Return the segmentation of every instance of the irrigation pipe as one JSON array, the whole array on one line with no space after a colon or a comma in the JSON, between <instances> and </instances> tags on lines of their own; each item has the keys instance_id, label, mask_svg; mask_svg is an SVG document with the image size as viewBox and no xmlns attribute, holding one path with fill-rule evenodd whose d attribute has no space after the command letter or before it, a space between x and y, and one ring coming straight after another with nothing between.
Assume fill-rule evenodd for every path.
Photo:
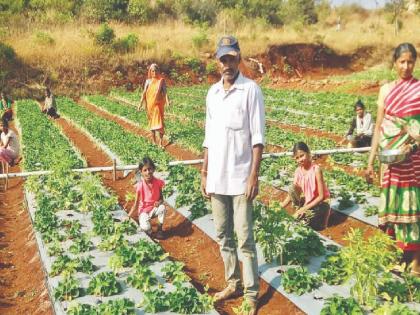
<instances>
[{"instance_id":1,"label":"irrigation pipe","mask_svg":"<svg viewBox=\"0 0 420 315\"><path fill-rule=\"evenodd\" d=\"M111 171L115 173L117 171L127 171L136 170L138 167L138 165L116 165L115 162L113 166L91 167L85 168L73 169L74 172L84 173L87 172L104 172ZM371 147L366 147L362 148L346 148L340 149L318 150L312 151L312 154L319 155L323 155L345 153L366 152L370 151ZM39 170L41 171L22 172L18 173L0 174L0 179L23 177L46 175L53 173L49 170ZM203 161L203 159L198 159L194 160L190 160L172 161L168 163L169 166L182 165L192 165L201 164ZM266 153L262 155L262 159L269 158L274 158L288 156L292 156L294 152L280 152L278 153Z\"/></svg>"}]
</instances>

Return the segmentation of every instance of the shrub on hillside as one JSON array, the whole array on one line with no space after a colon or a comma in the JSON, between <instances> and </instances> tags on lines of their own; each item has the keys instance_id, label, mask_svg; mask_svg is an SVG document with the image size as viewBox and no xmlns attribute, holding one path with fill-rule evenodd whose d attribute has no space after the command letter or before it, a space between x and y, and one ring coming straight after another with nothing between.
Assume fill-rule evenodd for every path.
<instances>
[{"instance_id":1,"label":"shrub on hillside","mask_svg":"<svg viewBox=\"0 0 420 315\"><path fill-rule=\"evenodd\" d=\"M113 29L107 24L105 23L100 26L96 34L95 35L95 43L101 46L105 46L110 45L112 44L115 38L115 33Z\"/></svg>"},{"instance_id":2,"label":"shrub on hillside","mask_svg":"<svg viewBox=\"0 0 420 315\"><path fill-rule=\"evenodd\" d=\"M207 24L211 25L215 22L217 14L219 10L218 6L218 2L215 0L187 0L178 2L178 7L179 5L178 11L185 16L185 20L190 23Z\"/></svg>"},{"instance_id":3,"label":"shrub on hillside","mask_svg":"<svg viewBox=\"0 0 420 315\"><path fill-rule=\"evenodd\" d=\"M278 13L281 14L281 19L288 24L297 25L302 24L300 25L312 24L316 23L318 19L317 14L315 8L315 0L299 0L291 1L289 0L283 4L281 12Z\"/></svg>"},{"instance_id":4,"label":"shrub on hillside","mask_svg":"<svg viewBox=\"0 0 420 315\"><path fill-rule=\"evenodd\" d=\"M199 73L201 69L201 61L199 59L195 58L191 58L187 57L186 59L185 57L184 63L194 72Z\"/></svg>"},{"instance_id":5,"label":"shrub on hillside","mask_svg":"<svg viewBox=\"0 0 420 315\"><path fill-rule=\"evenodd\" d=\"M150 1L146 0L130 0L128 6L128 13L131 21L142 24L151 22L156 18L157 14L151 4Z\"/></svg>"},{"instance_id":6,"label":"shrub on hillside","mask_svg":"<svg viewBox=\"0 0 420 315\"><path fill-rule=\"evenodd\" d=\"M201 48L209 43L209 40L206 32L205 29L201 29L197 34L192 37L193 46L198 49L202 49Z\"/></svg>"},{"instance_id":7,"label":"shrub on hillside","mask_svg":"<svg viewBox=\"0 0 420 315\"><path fill-rule=\"evenodd\" d=\"M55 44L55 40L54 39L50 34L46 32L39 31L35 33L34 38L34 42L37 44L45 46L50 46Z\"/></svg>"},{"instance_id":8,"label":"shrub on hillside","mask_svg":"<svg viewBox=\"0 0 420 315\"><path fill-rule=\"evenodd\" d=\"M12 2L21 3L24 8L32 10L38 13L42 16L45 12L49 11L53 11L55 13L52 15L63 15L69 17L77 15L79 12L83 2L78 0L35 0L25 1L19 0L21 1L9 1Z\"/></svg>"},{"instance_id":9,"label":"shrub on hillside","mask_svg":"<svg viewBox=\"0 0 420 315\"><path fill-rule=\"evenodd\" d=\"M206 65L206 70L205 68L206 74L216 74L218 70L217 64L216 61L213 60L209 62Z\"/></svg>"},{"instance_id":10,"label":"shrub on hillside","mask_svg":"<svg viewBox=\"0 0 420 315\"><path fill-rule=\"evenodd\" d=\"M129 0L85 0L83 7L81 11L83 16L89 19L92 19L96 21L103 22L111 20L124 20L126 17L127 9Z\"/></svg>"},{"instance_id":11,"label":"shrub on hillside","mask_svg":"<svg viewBox=\"0 0 420 315\"><path fill-rule=\"evenodd\" d=\"M123 53L133 52L137 46L139 42L138 36L135 34L131 33L126 36L118 39L114 42L113 47L115 51Z\"/></svg>"},{"instance_id":12,"label":"shrub on hillside","mask_svg":"<svg viewBox=\"0 0 420 315\"><path fill-rule=\"evenodd\" d=\"M10 46L4 43L0 42L0 64L7 63L9 63L15 60L16 56L16 54L13 48Z\"/></svg>"}]
</instances>

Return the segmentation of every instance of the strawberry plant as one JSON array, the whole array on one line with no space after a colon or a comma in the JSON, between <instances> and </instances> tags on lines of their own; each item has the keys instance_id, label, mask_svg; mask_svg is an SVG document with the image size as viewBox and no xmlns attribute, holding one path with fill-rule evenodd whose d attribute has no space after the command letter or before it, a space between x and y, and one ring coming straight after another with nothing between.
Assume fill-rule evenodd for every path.
<instances>
[{"instance_id":1,"label":"strawberry plant","mask_svg":"<svg viewBox=\"0 0 420 315\"><path fill-rule=\"evenodd\" d=\"M283 287L286 292L290 293L294 293L298 295L301 295L319 287L321 283L320 284L320 279L316 276L310 274L306 268L300 266L295 268L291 268L282 274L281 282Z\"/></svg>"},{"instance_id":2,"label":"strawberry plant","mask_svg":"<svg viewBox=\"0 0 420 315\"><path fill-rule=\"evenodd\" d=\"M142 264L147 263L151 263L162 260L166 256L160 246L152 242L141 239L135 245L135 249L137 257L136 259L136 263L140 263Z\"/></svg>"},{"instance_id":3,"label":"strawberry plant","mask_svg":"<svg viewBox=\"0 0 420 315\"><path fill-rule=\"evenodd\" d=\"M257 217L255 225L255 237L262 249L264 257L268 262L277 261L282 265L287 264L303 264L308 262L310 256L318 256L325 253L325 249L318 235L309 227L297 222L284 211L278 211L278 205L273 204L269 207L264 205L259 206L260 212L265 214Z\"/></svg>"},{"instance_id":4,"label":"strawberry plant","mask_svg":"<svg viewBox=\"0 0 420 315\"><path fill-rule=\"evenodd\" d=\"M68 256L66 255L61 255L56 258L51 266L50 276L56 276L62 274L60 273L72 274L77 271L77 263Z\"/></svg>"},{"instance_id":5,"label":"strawberry plant","mask_svg":"<svg viewBox=\"0 0 420 315\"><path fill-rule=\"evenodd\" d=\"M107 251L114 250L118 246L123 245L127 245L128 243L121 232L115 232L114 234L104 239L98 246L99 249L103 251Z\"/></svg>"},{"instance_id":6,"label":"strawberry plant","mask_svg":"<svg viewBox=\"0 0 420 315\"><path fill-rule=\"evenodd\" d=\"M339 315L343 314L356 315L363 315L364 313L363 309L359 305L353 298L345 298L337 295L333 295L333 297L326 299L324 306L321 311L320 315Z\"/></svg>"},{"instance_id":7,"label":"strawberry plant","mask_svg":"<svg viewBox=\"0 0 420 315\"><path fill-rule=\"evenodd\" d=\"M60 242L58 240L54 240L47 248L48 255L51 256L56 256L63 253L63 248L61 246Z\"/></svg>"},{"instance_id":8,"label":"strawberry plant","mask_svg":"<svg viewBox=\"0 0 420 315\"><path fill-rule=\"evenodd\" d=\"M168 298L170 310L177 313L182 314L192 314L203 313L207 312L213 308L213 300L207 293L203 294L198 293L196 289L191 287L190 288L184 287L177 287L175 291L167 294Z\"/></svg>"},{"instance_id":9,"label":"strawberry plant","mask_svg":"<svg viewBox=\"0 0 420 315\"><path fill-rule=\"evenodd\" d=\"M397 300L400 302L413 302L420 303L420 279L417 277L410 274L406 271L402 270L401 277L403 279L395 279L391 274L387 274L384 278L385 279L384 283L380 285L379 289L379 293L382 298L388 301L392 301Z\"/></svg>"},{"instance_id":10,"label":"strawberry plant","mask_svg":"<svg viewBox=\"0 0 420 315\"><path fill-rule=\"evenodd\" d=\"M108 264L115 272L123 267L130 267L132 266L138 261L136 249L131 245L126 244L128 245L124 245L118 246L115 250L114 255L110 257Z\"/></svg>"},{"instance_id":11,"label":"strawberry plant","mask_svg":"<svg viewBox=\"0 0 420 315\"><path fill-rule=\"evenodd\" d=\"M54 293L54 298L57 300L63 300L70 301L80 295L80 285L79 281L75 279L71 276L69 275L65 275L63 280L58 284L57 288L55 288Z\"/></svg>"},{"instance_id":12,"label":"strawberry plant","mask_svg":"<svg viewBox=\"0 0 420 315\"><path fill-rule=\"evenodd\" d=\"M80 237L81 233L81 226L80 222L76 221L73 221L68 228L67 233L68 238L70 239L74 239Z\"/></svg>"},{"instance_id":13,"label":"strawberry plant","mask_svg":"<svg viewBox=\"0 0 420 315\"><path fill-rule=\"evenodd\" d=\"M136 314L135 310L135 306L134 302L129 299L125 298L121 299L111 300L105 303L102 303L98 305L97 314L106 315L134 315Z\"/></svg>"},{"instance_id":14,"label":"strawberry plant","mask_svg":"<svg viewBox=\"0 0 420 315\"><path fill-rule=\"evenodd\" d=\"M148 313L158 313L167 311L169 308L169 303L167 295L163 290L158 289L154 289L146 292L144 292L144 296L143 300L140 304L139 306L143 308Z\"/></svg>"},{"instance_id":15,"label":"strawberry plant","mask_svg":"<svg viewBox=\"0 0 420 315\"><path fill-rule=\"evenodd\" d=\"M354 204L354 203L351 199L352 196L350 192L349 193L346 189L342 189L339 193L339 197L338 202L339 200L339 204L338 208L341 210L344 210L353 206Z\"/></svg>"},{"instance_id":16,"label":"strawberry plant","mask_svg":"<svg viewBox=\"0 0 420 315\"><path fill-rule=\"evenodd\" d=\"M66 255L60 255L56 259L51 266L50 276L56 276L62 273L67 274L72 274L78 271L86 273L92 273L96 267L92 264L91 260L93 257L91 256L73 259Z\"/></svg>"},{"instance_id":17,"label":"strawberry plant","mask_svg":"<svg viewBox=\"0 0 420 315\"><path fill-rule=\"evenodd\" d=\"M378 308L372 313L375 315L417 315L419 314L416 310L412 310L406 305L402 304L397 301L395 301L392 303L386 302L385 304Z\"/></svg>"},{"instance_id":18,"label":"strawberry plant","mask_svg":"<svg viewBox=\"0 0 420 315\"><path fill-rule=\"evenodd\" d=\"M202 195L200 191L201 180L199 172L196 169L179 165L177 166L173 166L169 168L169 174L167 182L168 187L165 191L165 193L172 193L174 186L178 192L175 204L175 207L190 206L190 213L191 211L190 221L203 216L210 212L209 207Z\"/></svg>"},{"instance_id":19,"label":"strawberry plant","mask_svg":"<svg viewBox=\"0 0 420 315\"><path fill-rule=\"evenodd\" d=\"M87 234L80 234L79 237L73 240L73 244L69 247L69 251L74 254L79 254L77 253L85 252L89 250L93 247L93 244Z\"/></svg>"},{"instance_id":20,"label":"strawberry plant","mask_svg":"<svg viewBox=\"0 0 420 315\"><path fill-rule=\"evenodd\" d=\"M113 219L111 214L107 211L99 211L99 210L93 212L92 221L94 225L93 230L95 234L103 237L107 237L111 235L115 232L115 227Z\"/></svg>"},{"instance_id":21,"label":"strawberry plant","mask_svg":"<svg viewBox=\"0 0 420 315\"><path fill-rule=\"evenodd\" d=\"M114 255L110 257L108 264L114 271L117 271L124 267L130 267L136 264L138 265L151 263L162 260L165 256L161 247L151 242L143 240L139 240L136 244L120 244L115 250Z\"/></svg>"},{"instance_id":22,"label":"strawberry plant","mask_svg":"<svg viewBox=\"0 0 420 315\"><path fill-rule=\"evenodd\" d=\"M368 217L370 216L377 215L379 210L377 206L373 205L369 205L371 206L367 206L364 210L364 215Z\"/></svg>"},{"instance_id":23,"label":"strawberry plant","mask_svg":"<svg viewBox=\"0 0 420 315\"><path fill-rule=\"evenodd\" d=\"M77 304L79 303L72 305L67 309L67 315L97 315L97 311L95 307L89 304Z\"/></svg>"},{"instance_id":24,"label":"strawberry plant","mask_svg":"<svg viewBox=\"0 0 420 315\"><path fill-rule=\"evenodd\" d=\"M137 265L135 268L134 272L129 275L127 279L127 284L128 284L137 289L139 289L144 292L148 291L152 288L151 287L157 284L157 279L155 274L151 271L149 267L145 265Z\"/></svg>"},{"instance_id":25,"label":"strawberry plant","mask_svg":"<svg viewBox=\"0 0 420 315\"><path fill-rule=\"evenodd\" d=\"M251 311L251 306L248 300L246 299L245 298L239 307L233 307L232 309L235 314L240 315L249 314Z\"/></svg>"},{"instance_id":26,"label":"strawberry plant","mask_svg":"<svg viewBox=\"0 0 420 315\"><path fill-rule=\"evenodd\" d=\"M137 231L137 226L131 221L123 221L123 222L115 224L115 229L117 232L129 235L132 235L136 233Z\"/></svg>"},{"instance_id":27,"label":"strawberry plant","mask_svg":"<svg viewBox=\"0 0 420 315\"><path fill-rule=\"evenodd\" d=\"M121 286L117 281L114 273L110 272L103 272L98 274L90 280L89 285L87 290L88 294L92 294L98 296L109 296L117 294L121 291Z\"/></svg>"},{"instance_id":28,"label":"strawberry plant","mask_svg":"<svg viewBox=\"0 0 420 315\"><path fill-rule=\"evenodd\" d=\"M184 264L181 262L171 262L167 264L161 269L161 270L165 279L171 282L176 286L178 286L185 282L190 281L190 278L183 272Z\"/></svg>"},{"instance_id":29,"label":"strawberry plant","mask_svg":"<svg viewBox=\"0 0 420 315\"><path fill-rule=\"evenodd\" d=\"M327 256L325 261L322 262L319 272L320 279L328 284L333 285L339 285L343 283L349 279L350 275L345 267L346 267L342 257L341 257L340 253L338 253Z\"/></svg>"},{"instance_id":30,"label":"strawberry plant","mask_svg":"<svg viewBox=\"0 0 420 315\"><path fill-rule=\"evenodd\" d=\"M91 260L94 257L92 256L88 256L86 257L80 257L76 259L77 265L77 271L89 274L91 274L95 271L96 267L93 264Z\"/></svg>"}]
</instances>

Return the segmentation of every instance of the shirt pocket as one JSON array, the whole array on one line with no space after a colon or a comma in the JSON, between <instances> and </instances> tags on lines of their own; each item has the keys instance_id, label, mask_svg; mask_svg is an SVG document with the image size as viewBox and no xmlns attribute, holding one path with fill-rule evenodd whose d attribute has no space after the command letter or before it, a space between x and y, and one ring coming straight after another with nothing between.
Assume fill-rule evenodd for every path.
<instances>
[{"instance_id":1,"label":"shirt pocket","mask_svg":"<svg viewBox=\"0 0 420 315\"><path fill-rule=\"evenodd\" d=\"M226 127L233 130L239 130L243 129L245 122L245 113L240 103L238 104L232 104L231 108L228 110L226 120L227 118Z\"/></svg>"}]
</instances>

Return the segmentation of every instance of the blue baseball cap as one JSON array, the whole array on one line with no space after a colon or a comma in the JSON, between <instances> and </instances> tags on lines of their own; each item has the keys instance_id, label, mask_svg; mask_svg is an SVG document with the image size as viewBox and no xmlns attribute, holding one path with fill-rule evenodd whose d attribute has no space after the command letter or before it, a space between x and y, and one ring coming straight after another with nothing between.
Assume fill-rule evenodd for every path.
<instances>
[{"instance_id":1,"label":"blue baseball cap","mask_svg":"<svg viewBox=\"0 0 420 315\"><path fill-rule=\"evenodd\" d=\"M231 36L223 36L219 41L217 48L216 54L216 58L219 59L223 56L226 55L231 55L235 56L239 55L240 51L238 40L235 37Z\"/></svg>"}]
</instances>

